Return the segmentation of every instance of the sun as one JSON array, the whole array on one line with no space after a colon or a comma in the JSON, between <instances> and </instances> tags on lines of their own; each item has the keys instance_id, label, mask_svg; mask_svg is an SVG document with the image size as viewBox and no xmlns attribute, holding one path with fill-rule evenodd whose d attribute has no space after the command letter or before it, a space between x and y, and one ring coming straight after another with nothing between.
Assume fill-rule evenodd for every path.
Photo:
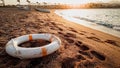
<instances>
[{"instance_id":1,"label":"sun","mask_svg":"<svg viewBox=\"0 0 120 68\"><path fill-rule=\"evenodd\" d=\"M71 4L84 4L92 2L97 2L99 0L71 0Z\"/></svg>"}]
</instances>

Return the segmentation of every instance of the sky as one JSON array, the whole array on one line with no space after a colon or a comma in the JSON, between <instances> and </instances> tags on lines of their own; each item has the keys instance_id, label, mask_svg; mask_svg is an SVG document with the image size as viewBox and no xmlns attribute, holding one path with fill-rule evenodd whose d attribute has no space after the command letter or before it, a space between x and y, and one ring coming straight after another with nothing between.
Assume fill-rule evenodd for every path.
<instances>
[{"instance_id":1,"label":"sky","mask_svg":"<svg viewBox=\"0 0 120 68\"><path fill-rule=\"evenodd\" d=\"M32 3L41 2L47 2L51 3L49 2L55 3L59 3L72 4L83 4L91 2L98 2L111 3L120 3L120 0L28 0ZM17 0L4 0L6 5L8 4L15 5L18 3ZM20 0L21 2L19 3L24 4L29 4L25 1L27 0ZM0 0L0 1L1 1L2 0Z\"/></svg>"},{"instance_id":2,"label":"sky","mask_svg":"<svg viewBox=\"0 0 120 68\"><path fill-rule=\"evenodd\" d=\"M82 4L90 2L102 2L106 3L110 2L108 3L116 2L120 2L120 0L29 0L32 2L37 2L35 1L42 2L44 1L49 2L53 2L60 3L64 3L77 4Z\"/></svg>"}]
</instances>

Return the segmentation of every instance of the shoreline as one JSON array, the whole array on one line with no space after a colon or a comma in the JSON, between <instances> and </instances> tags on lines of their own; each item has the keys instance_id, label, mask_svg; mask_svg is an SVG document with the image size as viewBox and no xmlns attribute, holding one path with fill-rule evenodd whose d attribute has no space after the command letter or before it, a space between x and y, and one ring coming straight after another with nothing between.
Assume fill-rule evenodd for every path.
<instances>
[{"instance_id":1,"label":"shoreline","mask_svg":"<svg viewBox=\"0 0 120 68\"><path fill-rule=\"evenodd\" d=\"M0 58L0 67L16 67L16 68L20 67L24 68L28 67L32 67L53 68L62 68L81 67L85 67L85 65L91 67L110 68L116 68L120 66L120 42L120 38L118 38L114 36L95 30L92 29L66 20L54 13L55 10L51 10L51 13L45 13L34 11L27 11L19 10L15 8L14 9L9 8L9 9L4 8L0 8L1 13L0 14L0 25L3 27L0 27L0 34L1 32L0 39L0 53L1 51ZM61 48L52 54L51 54L47 56L35 59L32 59L22 60L9 56L4 50L6 44L10 39L18 37L22 35L30 34L34 34L35 33L49 33L53 34L57 36L61 39L62 43Z\"/></svg>"},{"instance_id":2,"label":"shoreline","mask_svg":"<svg viewBox=\"0 0 120 68\"><path fill-rule=\"evenodd\" d=\"M60 16L61 16L65 19L72 22L82 25L86 27L92 28L92 29L96 30L109 34L120 38L120 31L115 30L112 28L105 27L103 23L103 25L98 25L101 23L95 23L88 21L78 19L70 16L62 15L60 11L61 11L63 10L58 11L60 10L56 10L55 13ZM82 23L83 22L85 23Z\"/></svg>"}]
</instances>

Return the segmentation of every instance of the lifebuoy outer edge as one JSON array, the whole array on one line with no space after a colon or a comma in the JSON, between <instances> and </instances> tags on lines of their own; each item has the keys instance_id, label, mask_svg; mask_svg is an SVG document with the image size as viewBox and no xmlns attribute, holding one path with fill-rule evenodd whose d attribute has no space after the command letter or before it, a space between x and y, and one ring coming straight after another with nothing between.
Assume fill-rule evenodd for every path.
<instances>
[{"instance_id":1,"label":"lifebuoy outer edge","mask_svg":"<svg viewBox=\"0 0 120 68\"><path fill-rule=\"evenodd\" d=\"M5 49L8 54L14 57L16 57L22 59L36 58L40 57L45 56L52 53L60 48L61 44L61 40L57 37L55 35L44 33L46 34L42 33L44 34L34 34L24 35L10 40L6 45ZM32 40L36 40L37 39L42 39L51 41L51 43L50 44L39 47L28 48L17 46L20 44L24 42Z\"/></svg>"}]
</instances>

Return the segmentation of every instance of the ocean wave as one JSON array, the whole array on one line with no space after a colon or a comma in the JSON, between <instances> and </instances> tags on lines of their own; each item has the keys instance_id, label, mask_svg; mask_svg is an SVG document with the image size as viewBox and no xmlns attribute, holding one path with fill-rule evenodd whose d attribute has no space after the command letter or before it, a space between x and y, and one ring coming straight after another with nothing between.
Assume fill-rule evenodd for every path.
<instances>
[{"instance_id":1,"label":"ocean wave","mask_svg":"<svg viewBox=\"0 0 120 68\"><path fill-rule=\"evenodd\" d=\"M108 28L111 28L115 30L120 31L120 25L115 24L111 24L107 22L95 20L92 20L87 18L74 16L72 17L74 18L87 21L92 23L96 23L96 24L104 26Z\"/></svg>"}]
</instances>

